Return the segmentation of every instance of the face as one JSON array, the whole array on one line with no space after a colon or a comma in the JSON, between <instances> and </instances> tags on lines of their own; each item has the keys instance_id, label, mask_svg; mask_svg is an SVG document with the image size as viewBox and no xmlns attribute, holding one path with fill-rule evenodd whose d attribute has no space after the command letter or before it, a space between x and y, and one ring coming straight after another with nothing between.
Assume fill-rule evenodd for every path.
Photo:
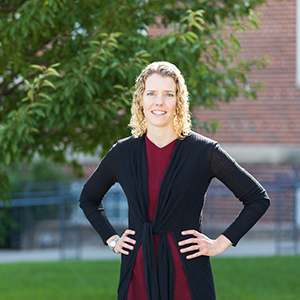
<instances>
[{"instance_id":1,"label":"face","mask_svg":"<svg viewBox=\"0 0 300 300\"><path fill-rule=\"evenodd\" d=\"M176 84L173 78L168 76L162 76L158 74L152 74L146 79L145 86L145 91L144 91L141 105L143 105L144 113L147 123L147 127L148 131L154 129L175 130L173 121L176 108Z\"/></svg>"}]
</instances>

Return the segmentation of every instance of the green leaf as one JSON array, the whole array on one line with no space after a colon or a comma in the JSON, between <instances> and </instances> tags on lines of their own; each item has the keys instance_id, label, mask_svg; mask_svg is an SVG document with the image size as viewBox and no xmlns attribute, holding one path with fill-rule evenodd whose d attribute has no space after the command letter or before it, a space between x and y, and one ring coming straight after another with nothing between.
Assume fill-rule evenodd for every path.
<instances>
[{"instance_id":1,"label":"green leaf","mask_svg":"<svg viewBox=\"0 0 300 300\"><path fill-rule=\"evenodd\" d=\"M50 68L54 68L60 66L60 63L57 63L50 65Z\"/></svg>"},{"instance_id":2,"label":"green leaf","mask_svg":"<svg viewBox=\"0 0 300 300\"><path fill-rule=\"evenodd\" d=\"M187 31L185 35L187 35L191 36L194 40L198 40L199 39L198 35L191 31L188 31L188 33Z\"/></svg>"},{"instance_id":3,"label":"green leaf","mask_svg":"<svg viewBox=\"0 0 300 300\"><path fill-rule=\"evenodd\" d=\"M45 77L52 76L61 77L61 76L56 70L52 68L48 68L46 71L45 75L44 75Z\"/></svg>"},{"instance_id":4,"label":"green leaf","mask_svg":"<svg viewBox=\"0 0 300 300\"><path fill-rule=\"evenodd\" d=\"M30 89L27 94L28 95L28 99L29 97L32 102L33 100L33 91L34 90Z\"/></svg>"},{"instance_id":5,"label":"green leaf","mask_svg":"<svg viewBox=\"0 0 300 300\"><path fill-rule=\"evenodd\" d=\"M84 92L87 98L91 100L93 99L93 96L89 89L86 87L84 87Z\"/></svg>"},{"instance_id":6,"label":"green leaf","mask_svg":"<svg viewBox=\"0 0 300 300\"><path fill-rule=\"evenodd\" d=\"M101 119L103 119L101 120L105 119L105 115L106 115L104 110L102 109L101 108L99 112L100 118Z\"/></svg>"},{"instance_id":7,"label":"green leaf","mask_svg":"<svg viewBox=\"0 0 300 300\"><path fill-rule=\"evenodd\" d=\"M168 40L168 44L173 44L176 40L176 38L174 37L170 37Z\"/></svg>"},{"instance_id":8,"label":"green leaf","mask_svg":"<svg viewBox=\"0 0 300 300\"><path fill-rule=\"evenodd\" d=\"M47 107L50 106L45 103L39 102L35 102L31 104L31 108L38 107Z\"/></svg>"},{"instance_id":9,"label":"green leaf","mask_svg":"<svg viewBox=\"0 0 300 300\"><path fill-rule=\"evenodd\" d=\"M17 128L17 133L19 138L22 137L23 132L25 128L24 124L19 124Z\"/></svg>"},{"instance_id":10,"label":"green leaf","mask_svg":"<svg viewBox=\"0 0 300 300\"><path fill-rule=\"evenodd\" d=\"M46 99L52 102L53 100L51 97L43 93L38 93L38 97L39 96L43 98L47 98Z\"/></svg>"},{"instance_id":11,"label":"green leaf","mask_svg":"<svg viewBox=\"0 0 300 300\"><path fill-rule=\"evenodd\" d=\"M119 89L123 91L125 89L124 86L120 85L117 84L117 85L112 86L116 89Z\"/></svg>"},{"instance_id":12,"label":"green leaf","mask_svg":"<svg viewBox=\"0 0 300 300\"><path fill-rule=\"evenodd\" d=\"M41 86L41 87L45 86L49 86L53 88L54 89L56 89L55 85L49 81L48 80L44 80L42 85Z\"/></svg>"},{"instance_id":13,"label":"green leaf","mask_svg":"<svg viewBox=\"0 0 300 300\"><path fill-rule=\"evenodd\" d=\"M66 112L68 116L72 116L72 110L70 105L69 104L66 108Z\"/></svg>"},{"instance_id":14,"label":"green leaf","mask_svg":"<svg viewBox=\"0 0 300 300\"><path fill-rule=\"evenodd\" d=\"M101 73L101 77L104 78L107 74L110 68L111 67L108 66L104 67L104 68Z\"/></svg>"},{"instance_id":15,"label":"green leaf","mask_svg":"<svg viewBox=\"0 0 300 300\"><path fill-rule=\"evenodd\" d=\"M26 79L24 79L24 82L30 87L34 86Z\"/></svg>"},{"instance_id":16,"label":"green leaf","mask_svg":"<svg viewBox=\"0 0 300 300\"><path fill-rule=\"evenodd\" d=\"M31 127L31 131L39 134L39 130L33 127L32 129Z\"/></svg>"},{"instance_id":17,"label":"green leaf","mask_svg":"<svg viewBox=\"0 0 300 300\"><path fill-rule=\"evenodd\" d=\"M11 160L11 155L9 151L6 151L5 156L5 164L8 165L10 164Z\"/></svg>"},{"instance_id":18,"label":"green leaf","mask_svg":"<svg viewBox=\"0 0 300 300\"><path fill-rule=\"evenodd\" d=\"M45 118L46 116L44 112L40 109L35 109L34 112L38 115Z\"/></svg>"},{"instance_id":19,"label":"green leaf","mask_svg":"<svg viewBox=\"0 0 300 300\"><path fill-rule=\"evenodd\" d=\"M98 65L93 65L93 69L94 68L101 70L103 69L103 67Z\"/></svg>"},{"instance_id":20,"label":"green leaf","mask_svg":"<svg viewBox=\"0 0 300 300\"><path fill-rule=\"evenodd\" d=\"M81 116L80 121L81 126L84 128L85 128L87 124L87 120L86 116L82 115L84 116Z\"/></svg>"},{"instance_id":21,"label":"green leaf","mask_svg":"<svg viewBox=\"0 0 300 300\"><path fill-rule=\"evenodd\" d=\"M113 32L115 33L111 33L110 36L114 38L116 38L121 36L124 34L121 32Z\"/></svg>"},{"instance_id":22,"label":"green leaf","mask_svg":"<svg viewBox=\"0 0 300 300\"><path fill-rule=\"evenodd\" d=\"M29 67L36 69L37 69L41 71L44 71L45 67L43 66L38 65L34 64Z\"/></svg>"},{"instance_id":23,"label":"green leaf","mask_svg":"<svg viewBox=\"0 0 300 300\"><path fill-rule=\"evenodd\" d=\"M98 41L93 40L89 42L91 43L90 44L101 46L101 43Z\"/></svg>"},{"instance_id":24,"label":"green leaf","mask_svg":"<svg viewBox=\"0 0 300 300\"><path fill-rule=\"evenodd\" d=\"M189 34L185 34L185 38L187 38L193 45L195 43L195 39L190 35Z\"/></svg>"},{"instance_id":25,"label":"green leaf","mask_svg":"<svg viewBox=\"0 0 300 300\"><path fill-rule=\"evenodd\" d=\"M60 106L57 102L54 107L54 111L56 115L59 115L60 111Z\"/></svg>"},{"instance_id":26,"label":"green leaf","mask_svg":"<svg viewBox=\"0 0 300 300\"><path fill-rule=\"evenodd\" d=\"M12 143L11 145L12 151L13 153L17 153L18 149L17 144L16 143Z\"/></svg>"}]
</instances>

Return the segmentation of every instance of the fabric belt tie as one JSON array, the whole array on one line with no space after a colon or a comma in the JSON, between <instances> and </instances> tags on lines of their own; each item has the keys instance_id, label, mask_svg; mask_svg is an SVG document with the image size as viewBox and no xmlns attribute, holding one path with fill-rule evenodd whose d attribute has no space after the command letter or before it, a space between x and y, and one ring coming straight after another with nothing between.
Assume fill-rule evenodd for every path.
<instances>
[{"instance_id":1,"label":"fabric belt tie","mask_svg":"<svg viewBox=\"0 0 300 300\"><path fill-rule=\"evenodd\" d=\"M148 300L173 300L174 296L175 269L170 247L168 241L166 232L155 232L153 224L149 222L146 222L143 227L142 245L144 265L145 278L146 282L146 288L147 296ZM153 233L159 234L158 257L158 262L156 268L156 259L155 248L153 238Z\"/></svg>"}]
</instances>

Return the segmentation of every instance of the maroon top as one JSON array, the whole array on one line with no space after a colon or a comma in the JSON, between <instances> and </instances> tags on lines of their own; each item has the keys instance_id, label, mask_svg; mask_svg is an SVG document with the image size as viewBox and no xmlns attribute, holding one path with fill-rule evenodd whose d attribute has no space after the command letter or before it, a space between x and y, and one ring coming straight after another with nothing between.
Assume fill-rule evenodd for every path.
<instances>
[{"instance_id":1,"label":"maroon top","mask_svg":"<svg viewBox=\"0 0 300 300\"><path fill-rule=\"evenodd\" d=\"M160 185L169 162L177 140L176 140L161 148L159 148L146 137L146 147L147 155L148 175L149 197L149 202L148 217L150 222L153 222L155 214ZM174 263L175 269L174 296L174 300L191 300L190 292L185 274L177 248L171 234L167 232L167 237L169 242ZM145 277L144 273L143 254L142 248L140 245L136 258L131 277L128 293L127 300L134 300L138 298L140 300L147 300ZM154 243L157 257L159 234L153 234Z\"/></svg>"}]
</instances>

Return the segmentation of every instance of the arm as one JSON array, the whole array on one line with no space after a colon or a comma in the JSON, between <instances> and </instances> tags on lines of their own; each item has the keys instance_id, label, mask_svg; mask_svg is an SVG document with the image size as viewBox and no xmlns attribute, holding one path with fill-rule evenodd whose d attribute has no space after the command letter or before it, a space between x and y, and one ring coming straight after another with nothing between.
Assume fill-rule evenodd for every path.
<instances>
[{"instance_id":1,"label":"arm","mask_svg":"<svg viewBox=\"0 0 300 300\"><path fill-rule=\"evenodd\" d=\"M235 220L231 224L222 234L228 238L232 243L234 247L238 242L257 222L261 218L268 208L270 204L270 200L265 190L256 179L255 179L233 159L216 143L212 151L211 160L211 164L212 176L217 178L226 185L243 204L243 208Z\"/></svg>"},{"instance_id":2,"label":"arm","mask_svg":"<svg viewBox=\"0 0 300 300\"><path fill-rule=\"evenodd\" d=\"M112 236L117 234L116 232L108 220L102 205L102 201L104 196L109 189L116 181L116 170L114 153L115 149L113 147L103 159L97 168L85 184L81 193L79 201L80 202L80 206L91 224L101 237L104 243Z\"/></svg>"},{"instance_id":3,"label":"arm","mask_svg":"<svg viewBox=\"0 0 300 300\"><path fill-rule=\"evenodd\" d=\"M110 223L106 215L102 205L102 199L111 186L117 181L116 176L116 165L115 167L116 160L114 156L114 149L112 149L103 159L98 167L84 186L79 201L80 201L80 205L91 224L101 237L103 241L103 243L108 245L114 239L119 237L115 230ZM115 253L119 254L120 253L128 255L128 252L122 248L132 250L136 241L127 236L136 234L133 230L126 230L113 249Z\"/></svg>"},{"instance_id":4,"label":"arm","mask_svg":"<svg viewBox=\"0 0 300 300\"><path fill-rule=\"evenodd\" d=\"M180 250L183 253L198 250L198 251L187 256L186 259L191 259L201 255L212 256L218 255L223 252L232 245L235 246L243 235L250 230L266 211L270 204L270 200L266 192L260 184L246 171L241 167L216 143L211 153L211 178L216 177L226 185L235 195L239 200L243 202L244 207L236 219L231 224L217 239L213 240L195 230L187 230L182 232L182 236L189 235L193 235L194 237L179 242L179 246L191 245Z\"/></svg>"}]
</instances>

